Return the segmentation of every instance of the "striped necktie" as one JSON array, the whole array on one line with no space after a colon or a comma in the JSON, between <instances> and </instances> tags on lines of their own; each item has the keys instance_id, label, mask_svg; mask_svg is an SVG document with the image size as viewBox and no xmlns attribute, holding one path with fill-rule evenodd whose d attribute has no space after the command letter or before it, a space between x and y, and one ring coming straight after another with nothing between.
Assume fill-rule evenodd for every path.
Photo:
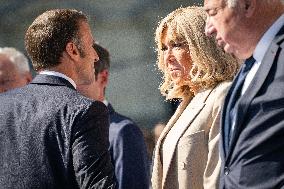
<instances>
[{"instance_id":1,"label":"striped necktie","mask_svg":"<svg viewBox=\"0 0 284 189\"><path fill-rule=\"evenodd\" d=\"M232 136L235 130L237 117L236 114L237 113L236 111L238 104L238 102L241 96L241 93L244 82L247 75L250 70L255 62L255 60L252 55L251 57L246 60L242 66L238 76L234 82L235 84L230 96L230 97L226 111L226 116L225 135L225 141L226 149L228 150L231 140L233 138Z\"/></svg>"}]
</instances>

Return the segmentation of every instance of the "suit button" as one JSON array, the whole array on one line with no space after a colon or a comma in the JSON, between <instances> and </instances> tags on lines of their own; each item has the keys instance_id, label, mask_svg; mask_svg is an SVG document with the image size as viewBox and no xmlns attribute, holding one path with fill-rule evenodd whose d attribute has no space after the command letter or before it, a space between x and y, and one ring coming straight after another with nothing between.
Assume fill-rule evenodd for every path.
<instances>
[{"instance_id":1,"label":"suit button","mask_svg":"<svg viewBox=\"0 0 284 189\"><path fill-rule=\"evenodd\" d=\"M224 174L227 175L229 174L230 170L228 167L225 167L224 170Z\"/></svg>"}]
</instances>

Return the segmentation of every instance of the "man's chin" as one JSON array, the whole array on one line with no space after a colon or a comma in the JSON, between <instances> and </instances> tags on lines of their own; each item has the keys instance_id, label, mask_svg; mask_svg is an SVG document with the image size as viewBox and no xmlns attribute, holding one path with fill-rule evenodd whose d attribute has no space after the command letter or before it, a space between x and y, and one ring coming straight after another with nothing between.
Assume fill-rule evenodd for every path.
<instances>
[{"instance_id":1,"label":"man's chin","mask_svg":"<svg viewBox=\"0 0 284 189\"><path fill-rule=\"evenodd\" d=\"M225 45L224 46L224 51L229 54L235 57L238 57L238 55L237 51L233 48L231 48L233 47L227 44Z\"/></svg>"},{"instance_id":2,"label":"man's chin","mask_svg":"<svg viewBox=\"0 0 284 189\"><path fill-rule=\"evenodd\" d=\"M235 54L232 52L234 52L232 47L230 45L226 44L224 46L224 51L229 54Z\"/></svg>"}]
</instances>

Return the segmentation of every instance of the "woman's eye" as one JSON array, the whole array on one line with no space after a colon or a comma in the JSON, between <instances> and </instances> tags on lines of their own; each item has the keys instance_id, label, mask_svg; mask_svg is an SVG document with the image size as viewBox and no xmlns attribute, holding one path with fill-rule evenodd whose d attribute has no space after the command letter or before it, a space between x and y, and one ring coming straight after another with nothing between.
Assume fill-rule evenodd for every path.
<instances>
[{"instance_id":1,"label":"woman's eye","mask_svg":"<svg viewBox=\"0 0 284 189\"><path fill-rule=\"evenodd\" d=\"M182 45L182 43L175 43L174 42L173 47L181 47Z\"/></svg>"},{"instance_id":2,"label":"woman's eye","mask_svg":"<svg viewBox=\"0 0 284 189\"><path fill-rule=\"evenodd\" d=\"M167 49L167 47L163 46L161 49L161 51L166 51Z\"/></svg>"}]
</instances>

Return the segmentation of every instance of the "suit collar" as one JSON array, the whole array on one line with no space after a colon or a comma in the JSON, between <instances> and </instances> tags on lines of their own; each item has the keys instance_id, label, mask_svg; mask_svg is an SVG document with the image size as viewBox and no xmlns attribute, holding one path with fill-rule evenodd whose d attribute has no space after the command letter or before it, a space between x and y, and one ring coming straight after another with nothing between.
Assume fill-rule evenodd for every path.
<instances>
[{"instance_id":1,"label":"suit collar","mask_svg":"<svg viewBox=\"0 0 284 189\"><path fill-rule=\"evenodd\" d=\"M70 82L74 87L76 90L76 84L73 79L62 73L56 71L44 70L38 73L40 74L51 75L63 78Z\"/></svg>"},{"instance_id":2,"label":"suit collar","mask_svg":"<svg viewBox=\"0 0 284 189\"><path fill-rule=\"evenodd\" d=\"M65 79L61 77L49 75L42 74L38 74L32 81L30 84L47 85L62 86L66 86L75 90L74 86L68 81Z\"/></svg>"},{"instance_id":3,"label":"suit collar","mask_svg":"<svg viewBox=\"0 0 284 189\"><path fill-rule=\"evenodd\" d=\"M269 47L269 46L277 34L281 31L282 27L284 24L284 14L280 16L272 25L264 34L261 38L256 47L254 52L253 56L256 60L258 62L262 62L263 58Z\"/></svg>"},{"instance_id":4,"label":"suit collar","mask_svg":"<svg viewBox=\"0 0 284 189\"><path fill-rule=\"evenodd\" d=\"M276 42L274 43L277 43L279 45L283 42L284 38L284 25L283 25L279 32L277 34L274 41Z\"/></svg>"},{"instance_id":5,"label":"suit collar","mask_svg":"<svg viewBox=\"0 0 284 189\"><path fill-rule=\"evenodd\" d=\"M115 111L112 105L108 102L107 109L108 107L109 114L113 114Z\"/></svg>"}]
</instances>

